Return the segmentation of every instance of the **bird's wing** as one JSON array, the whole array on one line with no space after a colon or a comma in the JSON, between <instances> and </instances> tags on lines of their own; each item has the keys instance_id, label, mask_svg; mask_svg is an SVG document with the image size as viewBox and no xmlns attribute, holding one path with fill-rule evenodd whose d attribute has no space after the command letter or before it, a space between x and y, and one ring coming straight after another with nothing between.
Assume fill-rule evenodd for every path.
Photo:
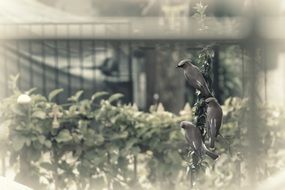
<instances>
[{"instance_id":1,"label":"bird's wing","mask_svg":"<svg viewBox=\"0 0 285 190\"><path fill-rule=\"evenodd\" d=\"M196 80L197 85L201 88L203 87L203 85L200 81Z\"/></svg>"},{"instance_id":2,"label":"bird's wing","mask_svg":"<svg viewBox=\"0 0 285 190\"><path fill-rule=\"evenodd\" d=\"M218 135L219 131L219 130L221 127L223 118L223 114L222 110L220 106L217 106L215 110L215 113L214 118L216 118L216 124L215 122L216 126L216 135Z\"/></svg>"},{"instance_id":3,"label":"bird's wing","mask_svg":"<svg viewBox=\"0 0 285 190\"><path fill-rule=\"evenodd\" d=\"M217 135L215 134L216 132L217 123L217 119L215 118L211 118L210 123L210 127L211 133L213 137Z\"/></svg>"},{"instance_id":4,"label":"bird's wing","mask_svg":"<svg viewBox=\"0 0 285 190\"><path fill-rule=\"evenodd\" d=\"M196 146L195 141L193 141L192 144L195 150L197 150L197 144Z\"/></svg>"},{"instance_id":5,"label":"bird's wing","mask_svg":"<svg viewBox=\"0 0 285 190\"><path fill-rule=\"evenodd\" d=\"M195 76L190 75L186 72L184 72L184 75L187 81L187 83L188 81L190 85L196 89L200 90L201 88L202 90L202 86L203 86L201 82L195 78Z\"/></svg>"}]
</instances>

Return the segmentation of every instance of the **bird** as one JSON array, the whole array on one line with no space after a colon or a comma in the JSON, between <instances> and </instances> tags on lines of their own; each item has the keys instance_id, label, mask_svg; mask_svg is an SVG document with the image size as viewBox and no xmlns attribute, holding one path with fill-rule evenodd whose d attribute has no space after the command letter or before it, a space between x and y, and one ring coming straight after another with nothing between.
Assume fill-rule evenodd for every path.
<instances>
[{"instance_id":1,"label":"bird","mask_svg":"<svg viewBox=\"0 0 285 190\"><path fill-rule=\"evenodd\" d=\"M212 95L204 78L198 67L192 64L192 60L190 59L184 59L177 64L176 68L182 68L184 71L184 75L186 79L190 84L191 86L200 91L203 96L207 98L212 96Z\"/></svg>"},{"instance_id":2,"label":"bird","mask_svg":"<svg viewBox=\"0 0 285 190\"><path fill-rule=\"evenodd\" d=\"M202 136L200 130L192 123L188 121L183 121L180 123L180 127L185 130L185 136L186 140L196 155L201 158L205 153L207 155L214 160L216 160L219 156L219 155L211 151L207 148L202 140Z\"/></svg>"},{"instance_id":3,"label":"bird","mask_svg":"<svg viewBox=\"0 0 285 190\"><path fill-rule=\"evenodd\" d=\"M205 124L206 128L210 143L209 147L213 149L215 145L215 141L218 135L220 134L219 131L221 127L223 120L223 112L221 107L216 98L212 97L210 97L206 99L205 102L207 106L206 113L206 122Z\"/></svg>"}]
</instances>

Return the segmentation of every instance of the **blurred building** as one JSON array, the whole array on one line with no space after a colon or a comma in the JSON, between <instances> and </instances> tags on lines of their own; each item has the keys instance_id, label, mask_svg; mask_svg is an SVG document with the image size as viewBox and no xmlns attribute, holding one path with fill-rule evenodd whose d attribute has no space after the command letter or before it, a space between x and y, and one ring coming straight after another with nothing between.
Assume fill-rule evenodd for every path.
<instances>
[{"instance_id":1,"label":"blurred building","mask_svg":"<svg viewBox=\"0 0 285 190\"><path fill-rule=\"evenodd\" d=\"M234 1L233 3L218 1L217 4L210 2L206 8L207 15L220 16L228 16L223 18L208 17L202 20L203 24L212 30L200 31L201 18L193 16L199 7L196 1L183 1L173 0L169 1L125 0L92 1L90 0L84 1L79 5L75 0L68 3L64 0L57 1L35 0L12 0L1 2L0 16L1 24L1 66L2 76L0 80L2 88L1 97L6 96L10 93L8 87L9 75L20 73L21 77L19 85L23 91L36 86L40 93L46 94L54 88L64 88L65 92L57 100L62 102L78 90L84 89L86 98L96 91L106 90L112 93L119 92L125 94L125 102L136 102L140 108L147 109L151 104L161 101L165 106L167 110L178 112L191 95L186 89L185 80L181 72L175 69L176 63L181 59L195 55L206 44L212 44L216 47L242 44L244 39L250 38L251 24L248 20L239 16L245 12L247 7L251 6L251 1L241 3ZM214 62L214 89L218 100L223 92L227 96L238 95L229 90L235 88L236 83L230 83L226 77L227 70L221 63L219 48L216 48ZM242 73L237 73L241 76L232 80L240 80L243 91L246 87L246 70L244 69L247 59L240 53L239 66ZM266 76L275 69L277 64L271 64L264 67ZM260 30L260 36L267 39L271 36ZM266 90L260 88L265 97L271 87ZM274 37L274 39L284 38L281 33ZM268 12L272 12L273 6L268 6ZM153 97L158 94L158 100ZM263 81L270 82L271 78ZM225 9L220 10L224 5ZM218 6L220 2L223 6ZM265 24L260 26L265 28Z\"/></svg>"}]
</instances>

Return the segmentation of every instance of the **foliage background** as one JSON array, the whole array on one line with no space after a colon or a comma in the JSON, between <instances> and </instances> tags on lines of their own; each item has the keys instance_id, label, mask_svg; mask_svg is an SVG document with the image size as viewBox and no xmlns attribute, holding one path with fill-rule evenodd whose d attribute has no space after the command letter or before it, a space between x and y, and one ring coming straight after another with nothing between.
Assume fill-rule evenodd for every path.
<instances>
[{"instance_id":1,"label":"foliage background","mask_svg":"<svg viewBox=\"0 0 285 190\"><path fill-rule=\"evenodd\" d=\"M132 188L141 189L186 189L189 185L188 178L186 174L187 158L187 146L183 135L179 127L179 122L191 118L192 111L189 104L177 115L164 111L162 104L153 105L148 112L140 112L135 105L120 105L121 94L109 95L105 92L97 92L89 99L81 99L82 91L77 92L74 96L70 97L68 104L58 105L53 100L62 90L58 89L51 92L48 97L43 97L32 90L25 93L30 94L31 100L29 104L17 104L17 98L21 93L16 84L17 78L13 78L12 86L14 91L13 95L1 101L1 148L1 155L9 158L10 166L16 170L16 180L37 189L128 189ZM196 183L200 189L240 189L248 186L248 173L247 150L248 142L246 138L247 129L246 116L248 115L247 100L238 98L228 98L223 106L224 114L224 124L221 132L226 139L220 139L216 151L222 156L215 162L205 157L203 164L204 168L200 173ZM284 152L280 148L285 131L280 129L285 117L283 111L263 105L259 106L261 122L263 124L258 131L258 136L260 144L259 156L264 159L258 161L258 180L262 180L284 167ZM228 142L231 146L228 151ZM8 135L3 131L9 131Z\"/></svg>"}]
</instances>

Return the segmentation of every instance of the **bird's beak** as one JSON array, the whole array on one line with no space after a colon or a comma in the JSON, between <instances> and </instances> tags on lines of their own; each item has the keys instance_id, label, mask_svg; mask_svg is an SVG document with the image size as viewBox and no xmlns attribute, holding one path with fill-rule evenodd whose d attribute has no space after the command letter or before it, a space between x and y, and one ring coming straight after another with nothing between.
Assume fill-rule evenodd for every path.
<instances>
[{"instance_id":1,"label":"bird's beak","mask_svg":"<svg viewBox=\"0 0 285 190\"><path fill-rule=\"evenodd\" d=\"M177 65L176 64L176 68L179 68L181 66Z\"/></svg>"}]
</instances>

